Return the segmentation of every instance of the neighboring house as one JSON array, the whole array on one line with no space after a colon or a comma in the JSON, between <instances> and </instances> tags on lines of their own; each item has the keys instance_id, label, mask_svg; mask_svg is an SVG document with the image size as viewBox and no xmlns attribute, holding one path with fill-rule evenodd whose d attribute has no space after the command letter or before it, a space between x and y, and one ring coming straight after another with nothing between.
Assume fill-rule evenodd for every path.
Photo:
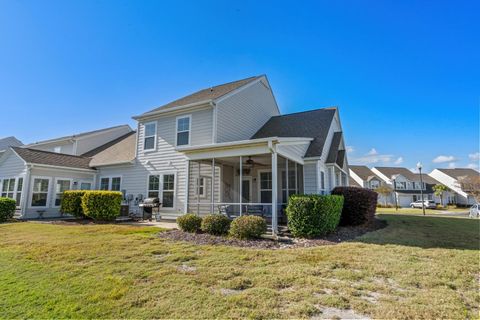
<instances>
[{"instance_id":1,"label":"neighboring house","mask_svg":"<svg viewBox=\"0 0 480 320\"><path fill-rule=\"evenodd\" d=\"M440 183L426 174L422 174L423 185L421 182L420 175L412 172L406 168L398 167L374 167L370 170L376 175L383 180L384 183L394 190L393 203L394 205L396 200L398 205L402 207L408 207L413 202L421 199L421 195L422 191L425 200L434 200L439 203L439 199L435 198L433 190L433 185Z\"/></svg>"},{"instance_id":2,"label":"neighboring house","mask_svg":"<svg viewBox=\"0 0 480 320\"><path fill-rule=\"evenodd\" d=\"M260 214L272 221L272 227L275 232L279 219L285 218L283 213L289 195L297 193L321 194L330 192L335 186L348 185L349 177L345 144L338 109L328 108L290 114L281 115L267 77L262 75L204 89L140 115L133 117L138 123L137 133L114 137L84 151L77 136L59 139L30 145L27 150L33 153L32 148L41 148L53 151L61 139L65 144L60 150L77 156L57 155L65 158L57 158L52 162L69 163L61 168L52 165L50 173L36 172L44 164L30 161L13 147L9 152L9 156L0 158L0 178L5 176L6 167L15 162L19 168L15 176L25 177L27 168L32 165L28 180L33 184L25 189L32 192L24 201L28 209L21 208L30 218L32 199L41 199L43 205L53 206L57 193L73 185L78 189L83 177L77 173L89 175L92 188L122 191L132 213L141 213L138 205L145 197L158 197L162 204L161 213L163 218L173 218L186 212L193 212L201 215L216 212L232 216L248 213ZM56 177L56 172L67 172L73 184L68 185ZM56 153L46 151L36 151L49 159ZM40 154L36 154L36 159L41 158Z\"/></svg>"},{"instance_id":3,"label":"neighboring house","mask_svg":"<svg viewBox=\"0 0 480 320\"><path fill-rule=\"evenodd\" d=\"M458 168L454 169L434 169L429 175L453 191L452 195L448 198L448 202L461 205L472 205L476 202L473 196L468 194L468 190L465 190L465 186L462 184L462 180L466 179L468 177L474 178L479 176L479 172L473 169L467 168Z\"/></svg>"},{"instance_id":4,"label":"neighboring house","mask_svg":"<svg viewBox=\"0 0 480 320\"><path fill-rule=\"evenodd\" d=\"M132 131L129 125L120 125L118 126L92 131L82 133L63 137L46 140L25 145L27 148L53 152L79 156L105 144Z\"/></svg>"},{"instance_id":5,"label":"neighboring house","mask_svg":"<svg viewBox=\"0 0 480 320\"><path fill-rule=\"evenodd\" d=\"M386 185L386 182L372 171L371 169L366 166L358 165L350 165L349 168L350 177L355 183L350 185L352 185L373 190L374 190L383 185ZM386 202L390 204L394 202L394 196L393 191L389 196L378 194L379 202L382 203ZM387 186L391 187L390 185Z\"/></svg>"},{"instance_id":6,"label":"neighboring house","mask_svg":"<svg viewBox=\"0 0 480 320\"><path fill-rule=\"evenodd\" d=\"M11 137L8 137L0 139L0 156L11 146L15 147L20 146L24 145L23 144L22 142L13 136L9 136Z\"/></svg>"},{"instance_id":7,"label":"neighboring house","mask_svg":"<svg viewBox=\"0 0 480 320\"><path fill-rule=\"evenodd\" d=\"M135 136L129 126L121 126L77 135L66 138L55 139L30 145L32 147L9 147L0 157L0 196L16 199L17 203L18 213L22 218L52 217L59 216L59 210L62 192L71 189L95 189L98 171L89 162L100 163L104 160L105 153L112 142L119 143L128 136ZM89 154L80 156L69 154L80 152ZM41 150L39 148L52 149L59 152ZM112 186L120 191L120 187ZM98 152L99 158L94 158ZM103 148L98 144L103 143ZM122 154L126 153L122 149ZM59 146L60 150L55 148Z\"/></svg>"}]
</instances>

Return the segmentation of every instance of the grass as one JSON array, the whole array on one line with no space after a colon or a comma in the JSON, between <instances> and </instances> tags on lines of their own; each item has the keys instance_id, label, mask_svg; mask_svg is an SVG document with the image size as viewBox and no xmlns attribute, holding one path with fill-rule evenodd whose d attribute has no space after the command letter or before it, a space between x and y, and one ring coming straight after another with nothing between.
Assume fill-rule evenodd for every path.
<instances>
[{"instance_id":1,"label":"grass","mask_svg":"<svg viewBox=\"0 0 480 320\"><path fill-rule=\"evenodd\" d=\"M111 225L91 225L73 226L30 223L17 223L0 225L0 291L2 295L0 302L1 318L281 318L307 318L318 315L327 308L350 309L359 314L379 318L477 318L479 302L479 221L449 218L384 215L379 217L388 221L388 227L365 235L353 241L331 246L297 250L259 250L218 246L199 246L156 238L157 228Z\"/></svg>"},{"instance_id":2,"label":"grass","mask_svg":"<svg viewBox=\"0 0 480 320\"><path fill-rule=\"evenodd\" d=\"M398 211L394 208L377 208L377 213L381 213L382 214L386 213L401 214L413 214L422 215L423 213L421 208L398 208ZM469 208L450 208L448 209L425 209L426 214L431 215L436 215L441 214L446 211L454 213L467 213L469 212Z\"/></svg>"}]
</instances>

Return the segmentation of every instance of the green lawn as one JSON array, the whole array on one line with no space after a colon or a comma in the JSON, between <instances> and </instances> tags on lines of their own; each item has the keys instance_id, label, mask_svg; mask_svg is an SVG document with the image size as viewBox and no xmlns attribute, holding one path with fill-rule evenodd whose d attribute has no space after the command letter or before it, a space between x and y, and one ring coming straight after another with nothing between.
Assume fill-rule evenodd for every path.
<instances>
[{"instance_id":1,"label":"green lawn","mask_svg":"<svg viewBox=\"0 0 480 320\"><path fill-rule=\"evenodd\" d=\"M111 225L92 225L72 226L29 223L0 224L0 318L238 318L242 317L263 318L277 318L322 317L322 312L344 309L374 318L478 318L479 302L479 221L466 219L385 215L380 217L388 221L389 226L348 243L307 249L259 250L218 246L198 246L159 239L155 228Z\"/></svg>"}]
</instances>

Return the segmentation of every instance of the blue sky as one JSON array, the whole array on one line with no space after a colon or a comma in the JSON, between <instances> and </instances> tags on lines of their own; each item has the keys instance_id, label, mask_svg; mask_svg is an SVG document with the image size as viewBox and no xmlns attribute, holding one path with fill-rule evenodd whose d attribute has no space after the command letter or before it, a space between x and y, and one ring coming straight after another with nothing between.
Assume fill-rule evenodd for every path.
<instances>
[{"instance_id":1,"label":"blue sky","mask_svg":"<svg viewBox=\"0 0 480 320\"><path fill-rule=\"evenodd\" d=\"M365 163L369 165L399 165L411 168L420 160L428 171L435 167L479 165L480 57L480 5L478 1L308 1L294 2L266 1L37 1L0 1L0 136L15 135L25 143L125 123L136 125L130 117L201 88L259 74L267 74L283 114L334 105L339 106L351 163Z\"/></svg>"}]
</instances>

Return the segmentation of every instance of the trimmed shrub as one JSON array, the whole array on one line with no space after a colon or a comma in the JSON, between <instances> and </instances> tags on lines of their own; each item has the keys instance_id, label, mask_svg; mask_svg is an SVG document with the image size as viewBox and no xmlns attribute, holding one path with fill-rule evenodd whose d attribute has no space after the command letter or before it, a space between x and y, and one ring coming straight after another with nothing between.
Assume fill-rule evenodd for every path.
<instances>
[{"instance_id":1,"label":"trimmed shrub","mask_svg":"<svg viewBox=\"0 0 480 320\"><path fill-rule=\"evenodd\" d=\"M13 218L16 208L16 201L12 199L3 197L0 197L0 222L4 222L8 220Z\"/></svg>"},{"instance_id":2,"label":"trimmed shrub","mask_svg":"<svg viewBox=\"0 0 480 320\"><path fill-rule=\"evenodd\" d=\"M286 211L288 222L288 226L293 236L310 238L324 235L334 231L339 224L343 203L343 197L335 195L291 195Z\"/></svg>"},{"instance_id":3,"label":"trimmed shrub","mask_svg":"<svg viewBox=\"0 0 480 320\"><path fill-rule=\"evenodd\" d=\"M64 214L70 214L76 217L82 218L85 216L83 212L82 203L82 198L86 191L80 190L69 190L63 192L61 203L60 212Z\"/></svg>"},{"instance_id":4,"label":"trimmed shrub","mask_svg":"<svg viewBox=\"0 0 480 320\"><path fill-rule=\"evenodd\" d=\"M202 222L202 218L194 214L187 214L177 218L176 221L178 225L181 230L186 232L195 233L199 231L201 227Z\"/></svg>"},{"instance_id":5,"label":"trimmed shrub","mask_svg":"<svg viewBox=\"0 0 480 320\"><path fill-rule=\"evenodd\" d=\"M331 193L337 195L342 195L344 198L344 204L340 221L340 225L346 226L353 225L353 226L358 225L371 223L374 221L378 197L378 194L374 191L362 188L350 187L335 187Z\"/></svg>"},{"instance_id":6,"label":"trimmed shrub","mask_svg":"<svg viewBox=\"0 0 480 320\"><path fill-rule=\"evenodd\" d=\"M266 233L267 229L267 225L265 219L258 216L246 215L234 219L231 224L229 234L234 237L240 239L249 239L260 238L262 234Z\"/></svg>"},{"instance_id":7,"label":"trimmed shrub","mask_svg":"<svg viewBox=\"0 0 480 320\"><path fill-rule=\"evenodd\" d=\"M206 216L202 219L201 228L202 231L212 235L227 235L229 230L231 221L225 215L219 214L211 214Z\"/></svg>"},{"instance_id":8,"label":"trimmed shrub","mask_svg":"<svg viewBox=\"0 0 480 320\"><path fill-rule=\"evenodd\" d=\"M82 208L85 216L89 217L95 220L105 221L109 221L113 220L120 215L121 203L123 196L121 192L115 191L85 191L85 192L82 198Z\"/></svg>"}]
</instances>

